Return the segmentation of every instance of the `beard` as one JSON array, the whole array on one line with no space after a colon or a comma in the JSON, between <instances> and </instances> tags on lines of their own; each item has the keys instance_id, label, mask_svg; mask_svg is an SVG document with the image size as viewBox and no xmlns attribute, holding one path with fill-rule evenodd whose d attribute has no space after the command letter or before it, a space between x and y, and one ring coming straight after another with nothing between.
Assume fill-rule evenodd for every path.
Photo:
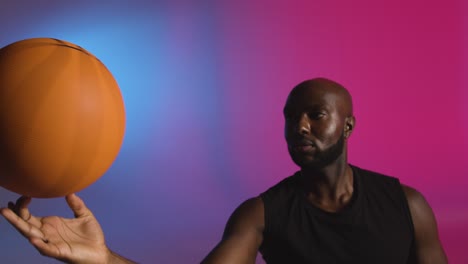
<instances>
[{"instance_id":1,"label":"beard","mask_svg":"<svg viewBox=\"0 0 468 264\"><path fill-rule=\"evenodd\" d=\"M335 143L328 148L323 150L317 150L314 154L314 160L305 160L301 157L297 157L295 153L290 153L293 160L299 167L317 170L321 169L329 165L338 159L342 154L344 149L345 141L345 137L343 132L342 134L336 143Z\"/></svg>"}]
</instances>

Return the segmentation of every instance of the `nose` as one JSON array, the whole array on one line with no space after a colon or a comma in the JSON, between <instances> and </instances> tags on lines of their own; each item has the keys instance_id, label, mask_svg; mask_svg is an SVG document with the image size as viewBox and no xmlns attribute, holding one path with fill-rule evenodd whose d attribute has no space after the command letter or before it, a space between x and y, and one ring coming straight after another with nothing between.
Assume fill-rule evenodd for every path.
<instances>
[{"instance_id":1,"label":"nose","mask_svg":"<svg viewBox=\"0 0 468 264\"><path fill-rule=\"evenodd\" d=\"M303 113L299 118L297 125L297 132L302 135L306 135L310 134L311 128L311 126L309 118L306 113Z\"/></svg>"}]
</instances>

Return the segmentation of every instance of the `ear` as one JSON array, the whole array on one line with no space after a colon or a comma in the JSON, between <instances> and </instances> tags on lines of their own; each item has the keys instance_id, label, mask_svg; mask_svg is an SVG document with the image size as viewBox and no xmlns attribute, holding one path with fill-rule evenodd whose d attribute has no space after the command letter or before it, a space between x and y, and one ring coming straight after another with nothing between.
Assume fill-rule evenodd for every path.
<instances>
[{"instance_id":1,"label":"ear","mask_svg":"<svg viewBox=\"0 0 468 264\"><path fill-rule=\"evenodd\" d=\"M346 139L350 137L352 132L354 129L356 121L354 116L349 116L351 117L347 117L345 120L344 135Z\"/></svg>"}]
</instances>

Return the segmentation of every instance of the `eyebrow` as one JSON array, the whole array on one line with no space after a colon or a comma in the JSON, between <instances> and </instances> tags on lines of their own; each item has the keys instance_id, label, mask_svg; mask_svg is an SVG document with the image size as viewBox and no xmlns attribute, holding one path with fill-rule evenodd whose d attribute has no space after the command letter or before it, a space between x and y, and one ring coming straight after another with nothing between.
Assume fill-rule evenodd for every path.
<instances>
[{"instance_id":1,"label":"eyebrow","mask_svg":"<svg viewBox=\"0 0 468 264\"><path fill-rule=\"evenodd\" d=\"M321 103L317 103L309 106L307 106L303 109L302 110L306 112L311 111L324 110L329 111L329 107L325 104ZM283 114L296 110L297 108L293 106L290 106L286 105L283 109Z\"/></svg>"}]
</instances>

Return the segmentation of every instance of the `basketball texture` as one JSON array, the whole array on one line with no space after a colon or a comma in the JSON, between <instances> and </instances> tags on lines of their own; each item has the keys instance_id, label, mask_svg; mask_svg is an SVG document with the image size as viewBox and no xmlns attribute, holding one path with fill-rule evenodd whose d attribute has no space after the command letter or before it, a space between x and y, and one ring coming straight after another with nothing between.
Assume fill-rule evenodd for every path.
<instances>
[{"instance_id":1,"label":"basketball texture","mask_svg":"<svg viewBox=\"0 0 468 264\"><path fill-rule=\"evenodd\" d=\"M105 65L94 56L79 46L62 40L47 38L34 38L16 42L0 49L0 185L12 191L26 196L43 198L63 196L83 189L93 183L105 173L114 161L121 147L125 130L125 113L123 100L117 83Z\"/></svg>"}]
</instances>

